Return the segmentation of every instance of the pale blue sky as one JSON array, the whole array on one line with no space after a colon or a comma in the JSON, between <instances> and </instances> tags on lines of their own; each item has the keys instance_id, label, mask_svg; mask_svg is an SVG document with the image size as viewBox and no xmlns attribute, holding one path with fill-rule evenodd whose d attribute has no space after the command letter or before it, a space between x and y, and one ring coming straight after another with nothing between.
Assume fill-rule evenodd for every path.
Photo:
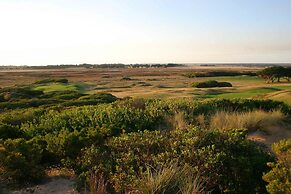
<instances>
[{"instance_id":1,"label":"pale blue sky","mask_svg":"<svg viewBox=\"0 0 291 194\"><path fill-rule=\"evenodd\" d=\"M220 62L291 62L291 0L143 0L12 0L0 0L0 65L35 65L58 64L95 63L160 63L175 62L179 63Z\"/></svg>"}]
</instances>

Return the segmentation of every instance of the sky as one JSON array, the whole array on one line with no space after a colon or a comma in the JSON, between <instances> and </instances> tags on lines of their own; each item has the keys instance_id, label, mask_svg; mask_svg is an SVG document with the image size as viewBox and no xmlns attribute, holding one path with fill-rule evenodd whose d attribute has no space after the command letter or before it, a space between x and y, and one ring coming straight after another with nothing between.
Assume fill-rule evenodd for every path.
<instances>
[{"instance_id":1,"label":"sky","mask_svg":"<svg viewBox=\"0 0 291 194\"><path fill-rule=\"evenodd\" d=\"M0 0L0 65L46 65L91 63L95 64L106 63L252 63L270 63L291 62L291 0Z\"/></svg>"}]
</instances>

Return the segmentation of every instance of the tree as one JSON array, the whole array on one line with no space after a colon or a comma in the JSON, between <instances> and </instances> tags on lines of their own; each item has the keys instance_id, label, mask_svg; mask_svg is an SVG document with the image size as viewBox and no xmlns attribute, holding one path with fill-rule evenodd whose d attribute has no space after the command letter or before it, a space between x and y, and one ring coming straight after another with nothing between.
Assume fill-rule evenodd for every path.
<instances>
[{"instance_id":1,"label":"tree","mask_svg":"<svg viewBox=\"0 0 291 194\"><path fill-rule=\"evenodd\" d=\"M288 82L290 82L291 80L291 67L286 67L285 70L285 76Z\"/></svg>"},{"instance_id":2,"label":"tree","mask_svg":"<svg viewBox=\"0 0 291 194\"><path fill-rule=\"evenodd\" d=\"M277 80L277 82L280 82L280 79L284 77L289 79L291 76L291 68L287 68L280 66L273 66L275 67L270 67L266 68L263 70L259 72L259 75L267 81L267 83L274 82Z\"/></svg>"}]
</instances>

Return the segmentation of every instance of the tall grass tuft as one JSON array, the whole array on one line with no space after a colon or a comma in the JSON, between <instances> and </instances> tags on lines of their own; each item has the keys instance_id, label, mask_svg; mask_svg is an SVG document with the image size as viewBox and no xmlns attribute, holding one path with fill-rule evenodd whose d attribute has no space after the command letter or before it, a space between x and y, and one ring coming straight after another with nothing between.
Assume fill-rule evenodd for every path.
<instances>
[{"instance_id":1,"label":"tall grass tuft","mask_svg":"<svg viewBox=\"0 0 291 194\"><path fill-rule=\"evenodd\" d=\"M187 166L181 167L171 164L156 170L151 168L147 168L147 170L140 180L137 189L138 193L147 194L166 194L170 193L177 194L201 194L206 193L205 185L198 174L192 173L191 169Z\"/></svg>"},{"instance_id":2,"label":"tall grass tuft","mask_svg":"<svg viewBox=\"0 0 291 194\"><path fill-rule=\"evenodd\" d=\"M280 123L284 120L285 116L282 112L277 110L275 111L270 112L266 112L261 110L254 110L256 111L242 112L231 112L223 111L217 112L209 118L209 128L212 129L217 129L223 131L231 129L240 128L245 128L249 130L254 130L263 129L268 126L277 125L282 124Z\"/></svg>"},{"instance_id":3,"label":"tall grass tuft","mask_svg":"<svg viewBox=\"0 0 291 194\"><path fill-rule=\"evenodd\" d=\"M211 193L206 191L206 183L201 177L199 174L200 173L194 173L192 169L185 165L181 170L180 173L181 173L180 180L179 189L179 193L184 194L202 194Z\"/></svg>"},{"instance_id":4,"label":"tall grass tuft","mask_svg":"<svg viewBox=\"0 0 291 194\"><path fill-rule=\"evenodd\" d=\"M184 129L188 127L188 126L187 122L185 118L185 113L181 112L178 112L170 116L166 117L166 122L169 128L172 129Z\"/></svg>"},{"instance_id":5,"label":"tall grass tuft","mask_svg":"<svg viewBox=\"0 0 291 194\"><path fill-rule=\"evenodd\" d=\"M90 194L108 194L107 189L107 182L104 177L103 174L91 173L90 175L89 184L90 190Z\"/></svg>"}]
</instances>

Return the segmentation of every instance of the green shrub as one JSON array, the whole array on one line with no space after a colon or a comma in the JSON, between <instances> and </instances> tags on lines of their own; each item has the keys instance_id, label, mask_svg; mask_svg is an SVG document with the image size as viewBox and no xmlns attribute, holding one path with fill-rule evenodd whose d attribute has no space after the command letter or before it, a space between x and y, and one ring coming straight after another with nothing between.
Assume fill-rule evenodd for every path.
<instances>
[{"instance_id":1,"label":"green shrub","mask_svg":"<svg viewBox=\"0 0 291 194\"><path fill-rule=\"evenodd\" d=\"M258 74L254 72L244 71L240 72L236 71L210 71L206 72L190 72L182 75L189 78L202 77L211 77L228 76L241 76L245 75L250 76L255 76Z\"/></svg>"},{"instance_id":2,"label":"green shrub","mask_svg":"<svg viewBox=\"0 0 291 194\"><path fill-rule=\"evenodd\" d=\"M214 80L210 80L212 81L198 82L196 82L192 83L192 87L201 88L205 88L220 87L232 87L232 84L227 82L218 82Z\"/></svg>"},{"instance_id":3,"label":"green shrub","mask_svg":"<svg viewBox=\"0 0 291 194\"><path fill-rule=\"evenodd\" d=\"M0 89L0 95L2 99L1 101L15 101L23 99L29 99L38 97L44 93L41 91L34 90L29 87L6 87L8 88L4 88Z\"/></svg>"},{"instance_id":4,"label":"green shrub","mask_svg":"<svg viewBox=\"0 0 291 194\"><path fill-rule=\"evenodd\" d=\"M49 152L56 157L62 159L67 160L63 162L70 162L78 157L80 153L82 148L89 146L93 144L99 144L103 141L103 137L100 129L87 128L83 128L83 129L79 131L75 130L71 132L67 130L62 130L57 133L59 134L48 134L45 136L46 146L47 151Z\"/></svg>"},{"instance_id":5,"label":"green shrub","mask_svg":"<svg viewBox=\"0 0 291 194\"><path fill-rule=\"evenodd\" d=\"M291 193L291 143L291 139L287 139L289 140L282 140L279 142L272 145L272 149L274 153L275 153L277 157L277 161L276 162L268 163L268 165L272 168L270 172L266 173L263 177L264 181L268 182L267 189L267 191L272 194Z\"/></svg>"},{"instance_id":6,"label":"green shrub","mask_svg":"<svg viewBox=\"0 0 291 194\"><path fill-rule=\"evenodd\" d=\"M26 108L28 109L16 110L11 110L0 114L0 123L5 123L3 124L19 126L23 123L26 123L34 120L37 121L39 117L49 110L48 108Z\"/></svg>"},{"instance_id":7,"label":"green shrub","mask_svg":"<svg viewBox=\"0 0 291 194\"><path fill-rule=\"evenodd\" d=\"M1 139L5 140L9 138L14 139L19 138L23 136L23 132L17 127L1 123L0 124L0 139Z\"/></svg>"},{"instance_id":8,"label":"green shrub","mask_svg":"<svg viewBox=\"0 0 291 194\"><path fill-rule=\"evenodd\" d=\"M3 181L14 182L14 181L18 182L22 182L37 181L44 176L44 169L40 164L42 157L42 151L41 147L32 140L28 141L21 138L17 139L9 139L5 141L0 141L0 177Z\"/></svg>"},{"instance_id":9,"label":"green shrub","mask_svg":"<svg viewBox=\"0 0 291 194\"><path fill-rule=\"evenodd\" d=\"M110 103L116 101L118 98L115 96L109 93L104 92L100 92L98 93L89 95L81 97L80 99L83 100L97 100L103 103Z\"/></svg>"},{"instance_id":10,"label":"green shrub","mask_svg":"<svg viewBox=\"0 0 291 194\"><path fill-rule=\"evenodd\" d=\"M232 87L232 84L228 82L218 82L218 87Z\"/></svg>"},{"instance_id":11,"label":"green shrub","mask_svg":"<svg viewBox=\"0 0 291 194\"><path fill-rule=\"evenodd\" d=\"M58 100L48 99L34 99L28 100L24 99L26 100L21 100L10 102L4 102L0 103L0 112L4 111L5 110L10 110L19 109L35 107L39 107L43 105L51 105L58 104L59 102Z\"/></svg>"},{"instance_id":12,"label":"green shrub","mask_svg":"<svg viewBox=\"0 0 291 194\"><path fill-rule=\"evenodd\" d=\"M150 132L146 131L142 132L136 132L128 134L124 134L119 137L112 137L106 144L107 150L111 151L110 160L106 161L92 160L86 168L99 169L109 177L109 181L113 186L117 192L134 190L140 183L140 176L146 172L147 166L150 166L156 169L170 162L176 162L179 168L187 163L194 173L198 173L205 182L204 186L208 190L214 190L218 192L243 193L251 193L255 191L263 192L265 188L264 183L261 178L266 169L266 162L270 160L270 156L262 149L255 144L245 139L245 133L240 131L233 131L226 133L213 132L194 128L186 130L176 130L165 132L156 131ZM88 161L88 158L92 158L91 154L95 154L91 147L88 152L80 158L83 161ZM98 147L94 149L101 151Z\"/></svg>"},{"instance_id":13,"label":"green shrub","mask_svg":"<svg viewBox=\"0 0 291 194\"><path fill-rule=\"evenodd\" d=\"M50 99L40 99L52 104L36 108L10 110L0 113L0 121L3 125L3 137L1 141L0 161L1 165L0 170L2 175L6 174L9 179L20 180L19 176L26 170L25 175L32 176L34 169L39 169L42 173L42 167L49 165L65 165L74 169L79 179L83 183L93 184L91 189L95 188L92 180L97 177L103 177L106 182L106 187L109 193L120 192L128 192L137 189L140 182L147 174L147 168L161 170L166 164L173 163L177 164L177 169L182 169L186 163L193 176L199 175L206 189L218 193L228 192L233 193L264 193L265 184L262 180L262 175L267 169L266 163L273 160L269 154L256 144L246 139L246 131L230 129L222 132L188 127L196 124L198 115L211 115L218 111L235 112L239 115L254 110L261 110L268 114L276 110L290 116L290 107L283 103L269 100L236 99L232 100L219 99L209 100L171 99L167 100L149 99L151 100L139 99L117 100L109 104L102 104L86 106L81 103L100 103L103 98L107 99L115 98L107 94L85 95L78 99L55 101L63 104L55 106ZM185 187L191 189L195 184L195 179L184 180ZM30 107L29 101L20 101L22 105ZM41 177L37 175L26 180L32 180ZM13 127L11 131L6 127ZM159 177L152 176L153 180ZM13 166L8 166L10 161ZM175 118L175 124L171 119ZM21 164L16 163L17 159ZM22 134L18 134L20 130Z\"/></svg>"},{"instance_id":14,"label":"green shrub","mask_svg":"<svg viewBox=\"0 0 291 194\"><path fill-rule=\"evenodd\" d=\"M133 80L129 77L123 77L122 76L121 81L126 81Z\"/></svg>"},{"instance_id":15,"label":"green shrub","mask_svg":"<svg viewBox=\"0 0 291 194\"><path fill-rule=\"evenodd\" d=\"M36 81L35 84L40 84L55 83L62 83L67 84L68 83L68 79L62 78L58 79L54 79L48 78L49 79L44 79Z\"/></svg>"}]
</instances>

